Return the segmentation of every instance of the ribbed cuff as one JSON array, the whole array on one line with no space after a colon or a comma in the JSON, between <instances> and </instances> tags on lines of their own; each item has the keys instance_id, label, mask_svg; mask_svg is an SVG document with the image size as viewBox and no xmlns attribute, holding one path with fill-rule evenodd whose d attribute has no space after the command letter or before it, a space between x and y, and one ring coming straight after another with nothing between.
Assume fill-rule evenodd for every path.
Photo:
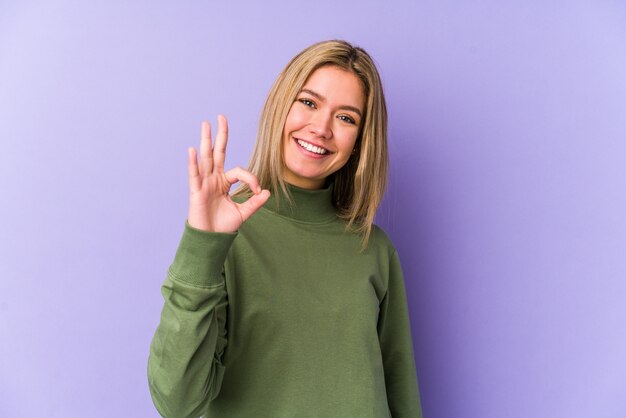
<instances>
[{"instance_id":1,"label":"ribbed cuff","mask_svg":"<svg viewBox=\"0 0 626 418\"><path fill-rule=\"evenodd\" d=\"M204 287L216 286L224 282L222 275L223 268L229 249L238 233L229 233L209 232L193 228L186 220L184 231L176 253L174 261L170 267L169 273L175 279L191 284Z\"/></svg>"}]
</instances>

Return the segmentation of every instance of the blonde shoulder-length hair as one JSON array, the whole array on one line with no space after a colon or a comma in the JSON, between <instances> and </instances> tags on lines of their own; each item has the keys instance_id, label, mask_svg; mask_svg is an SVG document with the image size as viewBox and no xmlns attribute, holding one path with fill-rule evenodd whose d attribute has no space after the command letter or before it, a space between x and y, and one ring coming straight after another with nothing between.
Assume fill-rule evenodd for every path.
<instances>
[{"instance_id":1,"label":"blonde shoulder-length hair","mask_svg":"<svg viewBox=\"0 0 626 418\"><path fill-rule=\"evenodd\" d=\"M325 66L336 66L353 73L361 80L366 100L365 109L354 153L343 167L329 177L328 181L333 181L333 203L337 209L338 216L348 222L347 228L362 235L363 245L367 244L372 228L375 213L383 197L387 179L388 163L387 130L387 110L381 80L374 62L365 50L340 40L331 40L317 43L303 50L290 61L275 81L268 95L261 114L256 143L248 169L257 176L262 187L275 191L282 190L287 200L292 201L284 180L283 131L288 112L310 75L319 68ZM251 191L247 185L243 184L235 191L235 195L250 195Z\"/></svg>"}]
</instances>

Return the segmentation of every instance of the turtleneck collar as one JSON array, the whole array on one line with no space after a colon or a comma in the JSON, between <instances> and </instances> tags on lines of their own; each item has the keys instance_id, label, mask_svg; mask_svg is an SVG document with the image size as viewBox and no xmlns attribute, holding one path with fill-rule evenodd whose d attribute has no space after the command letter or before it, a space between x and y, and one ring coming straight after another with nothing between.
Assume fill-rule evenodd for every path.
<instances>
[{"instance_id":1,"label":"turtleneck collar","mask_svg":"<svg viewBox=\"0 0 626 418\"><path fill-rule=\"evenodd\" d=\"M267 201L263 207L282 216L291 218L299 221L310 222L319 222L328 221L336 218L336 210L332 203L332 194L333 188L331 183L326 188L314 190L305 189L286 183L288 191L290 192L293 201L291 205L282 191L283 190L273 191L268 201ZM277 206L276 197L277 193L280 197L279 205Z\"/></svg>"}]
</instances>

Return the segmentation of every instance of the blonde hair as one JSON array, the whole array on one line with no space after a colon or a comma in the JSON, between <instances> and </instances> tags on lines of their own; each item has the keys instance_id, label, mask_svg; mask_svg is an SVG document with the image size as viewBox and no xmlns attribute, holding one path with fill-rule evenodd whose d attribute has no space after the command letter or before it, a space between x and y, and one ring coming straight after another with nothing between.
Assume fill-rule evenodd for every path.
<instances>
[{"instance_id":1,"label":"blonde hair","mask_svg":"<svg viewBox=\"0 0 626 418\"><path fill-rule=\"evenodd\" d=\"M328 180L334 182L333 201L339 217L347 221L349 229L362 235L363 245L367 245L376 211L383 197L387 179L388 163L387 132L387 111L381 80L372 58L362 49L339 39L315 43L301 52L290 61L275 81L268 95L261 114L256 143L248 169L257 176L262 187L272 190L282 190L288 201L292 200L283 178L284 160L282 143L284 126L289 110L310 75L319 68L325 66L335 66L355 74L362 82L365 99L365 109L354 153L343 167L331 175ZM235 191L235 195L248 195L252 193L247 185L243 184Z\"/></svg>"}]
</instances>

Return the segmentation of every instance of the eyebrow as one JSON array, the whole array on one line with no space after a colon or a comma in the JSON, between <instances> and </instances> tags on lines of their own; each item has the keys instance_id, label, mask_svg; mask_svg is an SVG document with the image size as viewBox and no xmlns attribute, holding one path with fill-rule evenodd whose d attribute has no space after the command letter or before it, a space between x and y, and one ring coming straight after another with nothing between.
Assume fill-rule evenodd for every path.
<instances>
[{"instance_id":1,"label":"eyebrow","mask_svg":"<svg viewBox=\"0 0 626 418\"><path fill-rule=\"evenodd\" d=\"M326 98L318 93L312 90L308 89L303 89L302 88L301 93L307 93L315 97L321 101L326 101ZM357 113L359 117L363 117L360 109L356 107L348 105L344 105L339 107L340 109L353 111L353 112Z\"/></svg>"}]
</instances>

